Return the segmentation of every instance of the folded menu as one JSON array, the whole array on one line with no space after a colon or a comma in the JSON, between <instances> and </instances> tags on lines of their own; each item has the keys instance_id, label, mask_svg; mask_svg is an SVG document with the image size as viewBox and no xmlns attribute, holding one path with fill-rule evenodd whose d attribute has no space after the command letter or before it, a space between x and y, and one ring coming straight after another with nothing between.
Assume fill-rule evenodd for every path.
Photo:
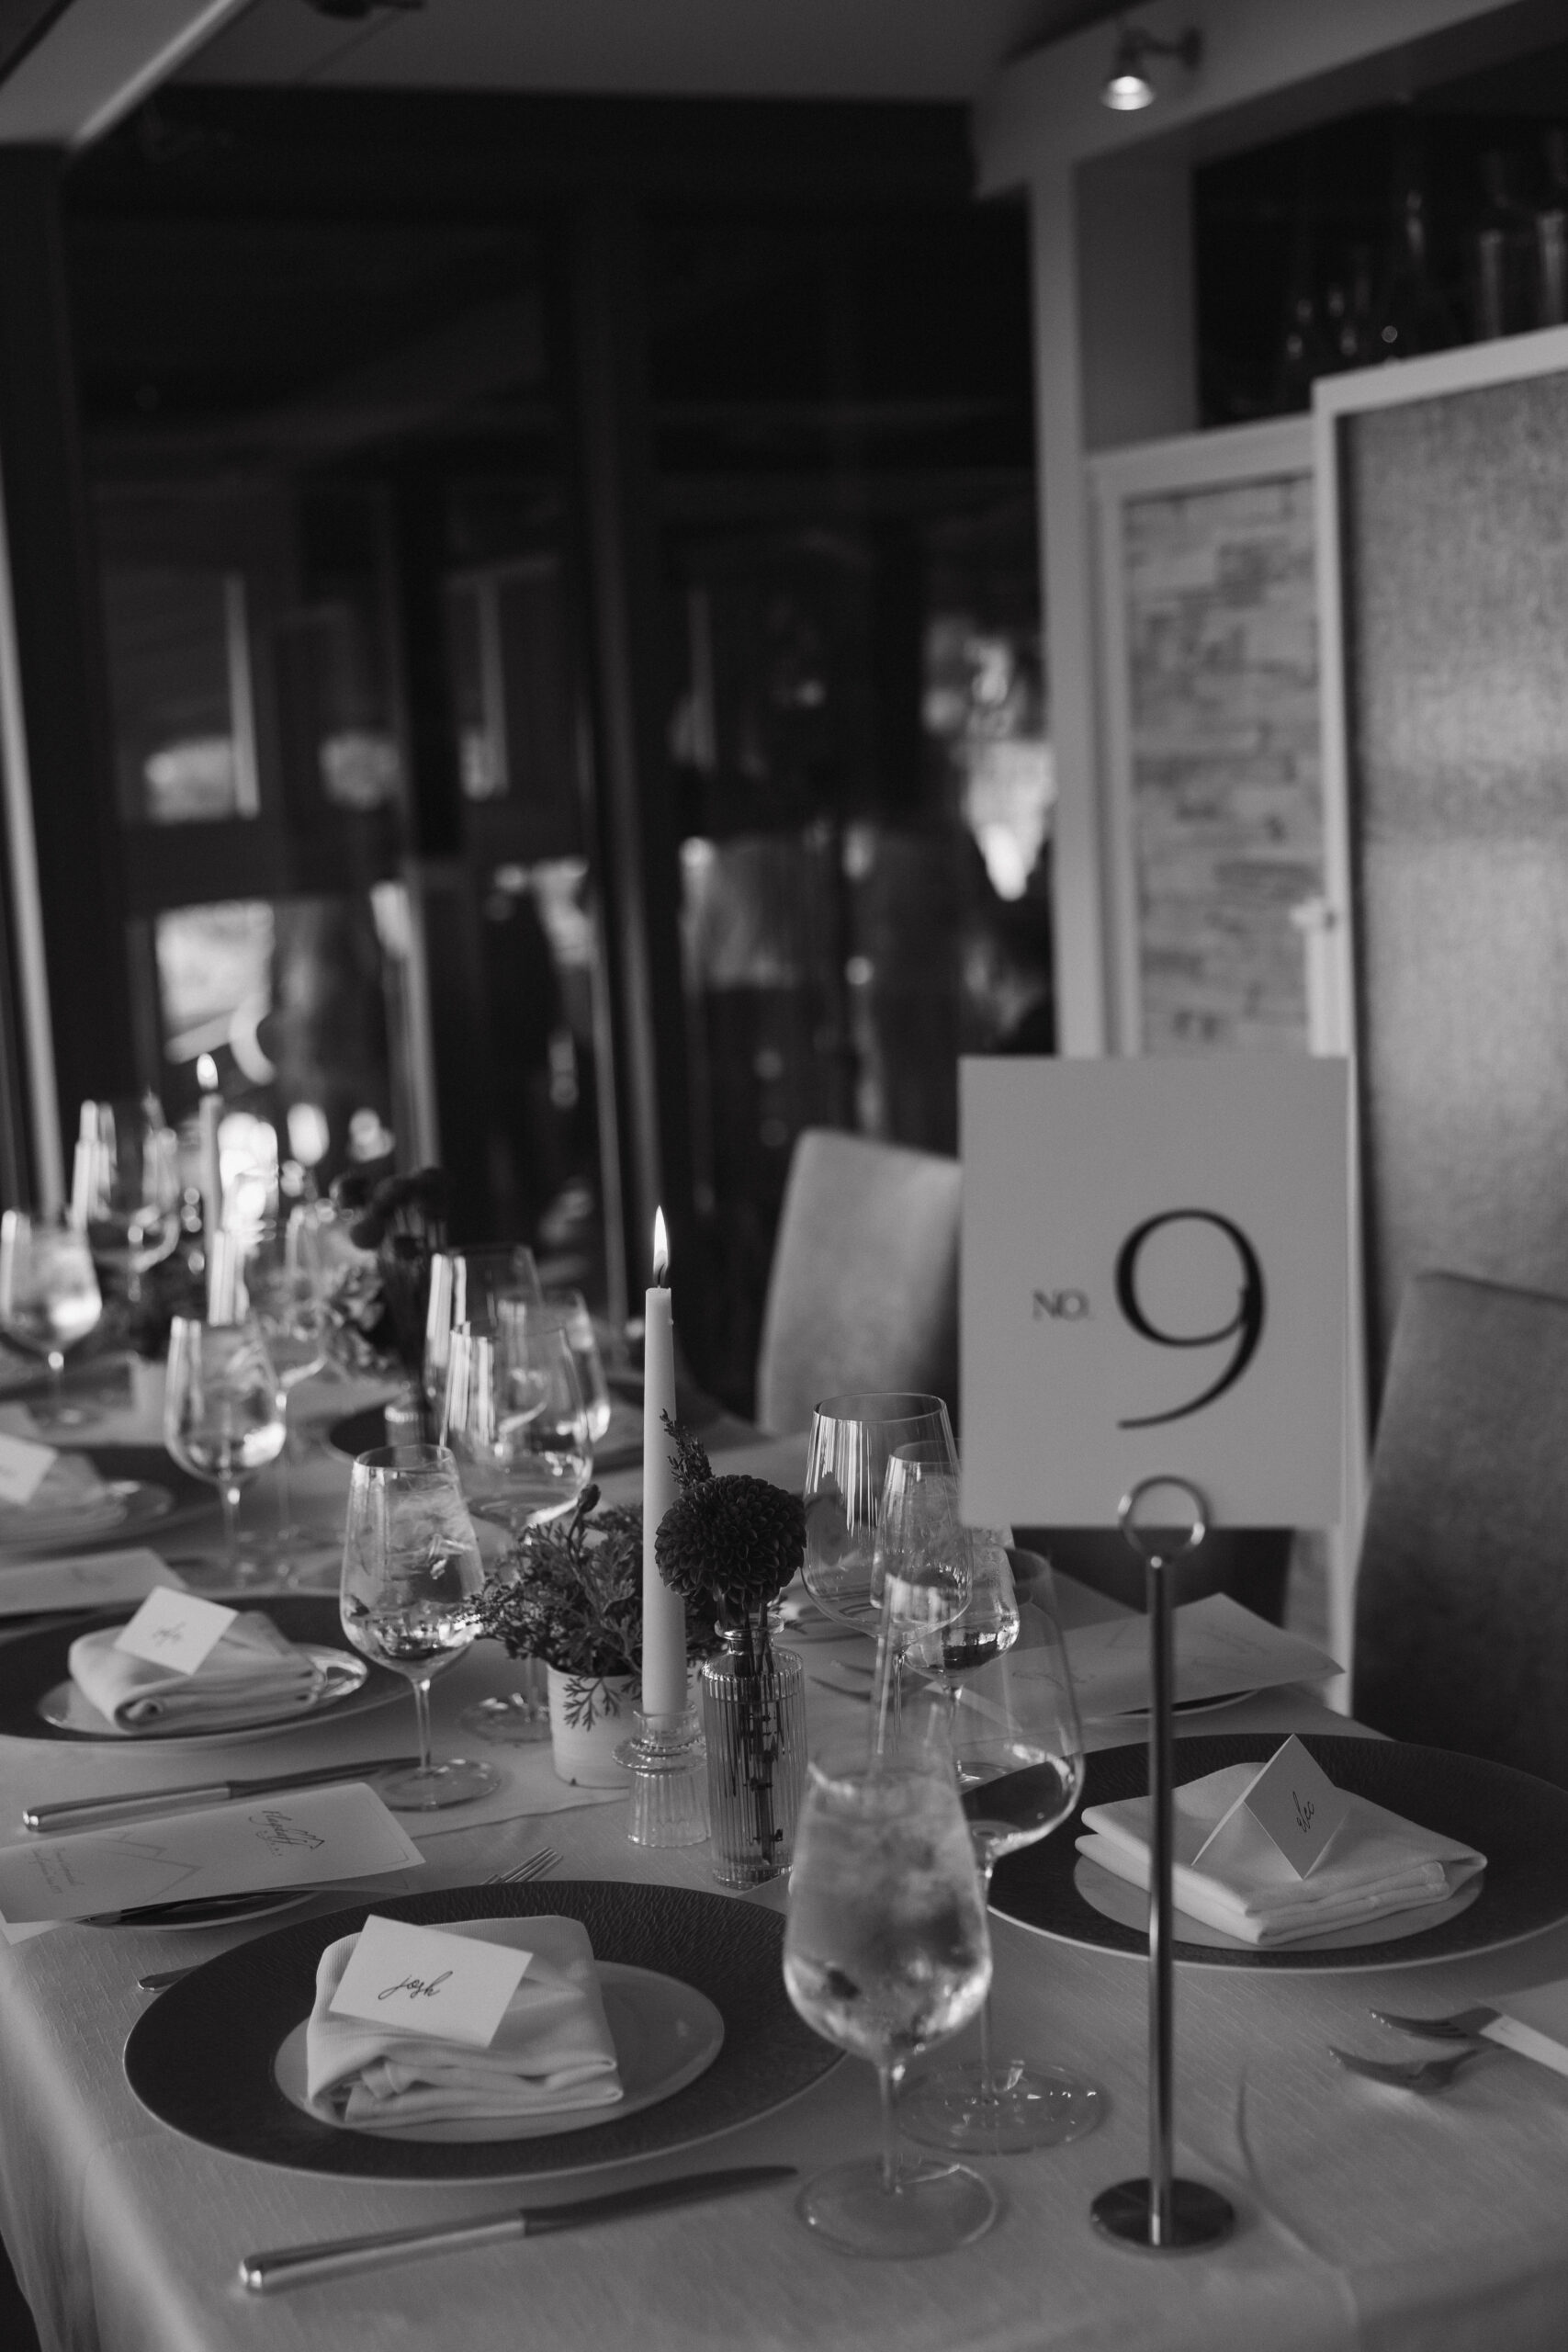
<instances>
[{"instance_id":1,"label":"folded menu","mask_svg":"<svg viewBox=\"0 0 1568 2352\"><path fill-rule=\"evenodd\" d=\"M61 1555L0 1566L0 1618L63 1611L101 1610L124 1601L141 1601L159 1585L182 1591L185 1580L155 1553L142 1546L114 1551Z\"/></svg>"},{"instance_id":2,"label":"folded menu","mask_svg":"<svg viewBox=\"0 0 1568 2352\"><path fill-rule=\"evenodd\" d=\"M143 1906L196 1901L239 1894L376 1877L423 1864L421 1852L369 1786L356 1782L300 1791L135 1822L125 1826L29 1839L25 1845L0 1848L0 1913L7 1922L78 1919Z\"/></svg>"},{"instance_id":3,"label":"folded menu","mask_svg":"<svg viewBox=\"0 0 1568 2352\"><path fill-rule=\"evenodd\" d=\"M1247 1943L1266 1948L1331 1932L1402 1911L1443 1902L1484 1869L1485 1858L1471 1848L1407 1822L1362 1797L1354 1798L1349 1814L1309 1876L1301 1877L1258 1822L1243 1809L1195 1868L1195 1857L1258 1774L1258 1766L1243 1762L1186 1784L1174 1791L1174 1895L1179 1911ZM1122 1879L1146 1889L1149 1880L1148 1798L1087 1808L1077 1851Z\"/></svg>"},{"instance_id":4,"label":"folded menu","mask_svg":"<svg viewBox=\"0 0 1568 2352\"><path fill-rule=\"evenodd\" d=\"M1319 1680L1340 1670L1334 1660L1309 1643L1266 1622L1227 1595L1214 1594L1179 1607L1173 1611L1177 1702L1197 1702L1289 1682ZM1071 1627L1065 1636L1080 1712L1087 1720L1146 1710L1150 1702L1149 1621L1140 1613Z\"/></svg>"},{"instance_id":5,"label":"folded menu","mask_svg":"<svg viewBox=\"0 0 1568 2352\"><path fill-rule=\"evenodd\" d=\"M613 2038L604 2014L590 1939L580 1921L564 1917L529 1917L452 1924L446 1932L528 1952L528 1964L489 2046L483 2048L331 2013L331 2004L357 1944L357 1935L343 1939L324 1950L318 1968L316 1998L307 2032L308 2096L325 2119L363 2130L483 2118L528 2117L611 2106L623 2097Z\"/></svg>"},{"instance_id":6,"label":"folded menu","mask_svg":"<svg viewBox=\"0 0 1568 2352\"><path fill-rule=\"evenodd\" d=\"M213 1728L303 1711L312 1704L321 1685L321 1670L308 1652L295 1648L262 1611L239 1613L194 1673L177 1673L117 1648L118 1626L103 1628L78 1637L68 1653L71 1678L90 1704L118 1729L130 1734Z\"/></svg>"},{"instance_id":7,"label":"folded menu","mask_svg":"<svg viewBox=\"0 0 1568 2352\"><path fill-rule=\"evenodd\" d=\"M118 1525L125 1515L124 1498L101 1478L92 1463L80 1453L59 1452L26 1503L0 1503L0 1545L13 1548L78 1533L86 1534Z\"/></svg>"}]
</instances>

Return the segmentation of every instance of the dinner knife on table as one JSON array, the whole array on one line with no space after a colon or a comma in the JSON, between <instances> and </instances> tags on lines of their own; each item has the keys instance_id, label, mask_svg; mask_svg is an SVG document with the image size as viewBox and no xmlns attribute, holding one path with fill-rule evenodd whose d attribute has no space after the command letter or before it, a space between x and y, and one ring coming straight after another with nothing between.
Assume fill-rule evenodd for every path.
<instances>
[{"instance_id":1,"label":"dinner knife on table","mask_svg":"<svg viewBox=\"0 0 1568 2352\"><path fill-rule=\"evenodd\" d=\"M252 2291L264 2294L298 2284L340 2277L392 2261L434 2253L485 2246L651 2211L665 2207L735 2195L796 2177L795 2166L769 2164L686 2176L552 2207L521 2208L502 2214L247 2255L239 2265L239 2279Z\"/></svg>"},{"instance_id":2,"label":"dinner knife on table","mask_svg":"<svg viewBox=\"0 0 1568 2352\"><path fill-rule=\"evenodd\" d=\"M93 1817L117 1818L142 1813L245 1799L285 1790L351 1781L372 1781L379 1774L415 1768L422 1759L413 1756L366 1758L357 1762L322 1766L282 1774L184 1785L173 1788L28 1805L22 1811L23 1826L29 1831L40 1833L80 1827Z\"/></svg>"}]
</instances>

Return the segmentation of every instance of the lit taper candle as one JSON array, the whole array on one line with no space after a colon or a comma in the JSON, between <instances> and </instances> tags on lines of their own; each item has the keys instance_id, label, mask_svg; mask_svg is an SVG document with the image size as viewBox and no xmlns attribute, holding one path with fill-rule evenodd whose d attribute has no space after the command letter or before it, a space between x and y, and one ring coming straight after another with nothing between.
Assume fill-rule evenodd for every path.
<instances>
[{"instance_id":1,"label":"lit taper candle","mask_svg":"<svg viewBox=\"0 0 1568 2352\"><path fill-rule=\"evenodd\" d=\"M663 1583L657 1566L654 1544L658 1528L677 1490L670 1458L671 1442L661 1416L677 1417L671 1294L667 1283L669 1250L661 1209L656 1212L653 1240L653 1283L646 1292L644 1374L642 1713L649 1717L680 1713L688 1706L684 1606L682 1597Z\"/></svg>"}]
</instances>

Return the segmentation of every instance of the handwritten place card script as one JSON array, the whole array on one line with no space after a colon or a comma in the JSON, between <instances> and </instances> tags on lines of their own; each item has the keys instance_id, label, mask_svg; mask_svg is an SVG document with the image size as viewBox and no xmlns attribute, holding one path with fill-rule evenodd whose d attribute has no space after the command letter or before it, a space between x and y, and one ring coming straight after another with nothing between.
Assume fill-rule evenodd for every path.
<instances>
[{"instance_id":1,"label":"handwritten place card script","mask_svg":"<svg viewBox=\"0 0 1568 2352\"><path fill-rule=\"evenodd\" d=\"M118 1828L85 1832L0 1849L0 1912L9 1923L74 1919L145 1905L358 1879L423 1866L421 1852L372 1789L355 1782L164 1816Z\"/></svg>"},{"instance_id":2,"label":"handwritten place card script","mask_svg":"<svg viewBox=\"0 0 1568 2352\"><path fill-rule=\"evenodd\" d=\"M1341 1518L1349 1214L1347 1064L1335 1060L1254 1054L1137 1060L968 1059L961 1067L962 1156L961 1372L964 1427L963 1515L970 1524L1115 1525L1120 1498L1144 1478L1178 1476L1198 1487L1215 1526L1328 1526Z\"/></svg>"},{"instance_id":3,"label":"handwritten place card script","mask_svg":"<svg viewBox=\"0 0 1568 2352\"><path fill-rule=\"evenodd\" d=\"M532 1960L532 1953L370 1914L329 2006L332 2014L479 2048L488 2048Z\"/></svg>"},{"instance_id":4,"label":"handwritten place card script","mask_svg":"<svg viewBox=\"0 0 1568 2352\"><path fill-rule=\"evenodd\" d=\"M113 1648L176 1674L190 1675L197 1671L237 1617L237 1611L186 1591L162 1585L151 1592L117 1637Z\"/></svg>"},{"instance_id":5,"label":"handwritten place card script","mask_svg":"<svg viewBox=\"0 0 1568 2352\"><path fill-rule=\"evenodd\" d=\"M1298 1877L1307 1877L1351 1811L1352 1798L1335 1785L1296 1736L1289 1736L1220 1819L1193 1859L1194 1869L1233 1838L1239 1816L1244 1815L1261 1828Z\"/></svg>"}]
</instances>

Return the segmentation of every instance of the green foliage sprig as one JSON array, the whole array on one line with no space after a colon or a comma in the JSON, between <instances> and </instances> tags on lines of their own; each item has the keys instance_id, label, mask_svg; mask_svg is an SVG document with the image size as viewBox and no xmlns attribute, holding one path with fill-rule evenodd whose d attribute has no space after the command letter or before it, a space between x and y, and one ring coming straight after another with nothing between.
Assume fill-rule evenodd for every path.
<instances>
[{"instance_id":1,"label":"green foliage sprig","mask_svg":"<svg viewBox=\"0 0 1568 2352\"><path fill-rule=\"evenodd\" d=\"M577 1678L640 1674L642 1652L642 1517L639 1510L610 1505L597 1512L600 1489L590 1484L569 1520L525 1530L502 1576L487 1581L478 1603L481 1633L502 1642L511 1657L533 1656ZM692 1655L705 1656L718 1645L713 1611L700 1607L687 1610L687 1643Z\"/></svg>"}]
</instances>

